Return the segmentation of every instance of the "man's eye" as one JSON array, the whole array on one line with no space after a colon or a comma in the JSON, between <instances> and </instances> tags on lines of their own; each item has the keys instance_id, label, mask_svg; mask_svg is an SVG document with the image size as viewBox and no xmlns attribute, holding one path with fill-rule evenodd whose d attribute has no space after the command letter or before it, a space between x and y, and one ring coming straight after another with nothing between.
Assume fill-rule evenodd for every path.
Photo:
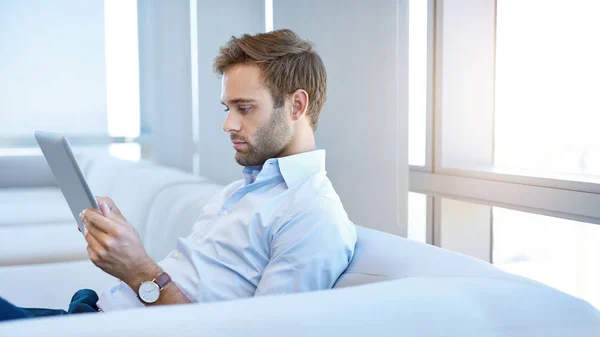
<instances>
[{"instance_id":1,"label":"man's eye","mask_svg":"<svg viewBox=\"0 0 600 337\"><path fill-rule=\"evenodd\" d=\"M250 111L251 107L241 107L238 109L244 113L248 113Z\"/></svg>"},{"instance_id":2,"label":"man's eye","mask_svg":"<svg viewBox=\"0 0 600 337\"><path fill-rule=\"evenodd\" d=\"M227 106L225 110L223 111L228 112L230 111L230 110Z\"/></svg>"}]
</instances>

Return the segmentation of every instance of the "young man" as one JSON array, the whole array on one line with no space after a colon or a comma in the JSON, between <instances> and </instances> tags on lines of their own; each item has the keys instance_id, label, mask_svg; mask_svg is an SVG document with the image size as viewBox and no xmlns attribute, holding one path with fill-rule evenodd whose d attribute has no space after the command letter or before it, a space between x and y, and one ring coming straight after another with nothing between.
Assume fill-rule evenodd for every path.
<instances>
[{"instance_id":1,"label":"young man","mask_svg":"<svg viewBox=\"0 0 600 337\"><path fill-rule=\"evenodd\" d=\"M205 206L189 237L179 239L175 250L158 264L147 255L133 226L127 222L115 204L109 198L99 198L101 214L89 208L80 215L87 228L88 253L93 264L122 281L119 285L101 295L97 305L103 311L154 305L227 300L262 295L298 292L331 288L352 259L357 234L325 172L325 151L316 149L314 136L320 112L326 97L326 72L321 59L310 44L288 29L268 33L232 38L221 50L214 63L214 70L222 76L222 103L227 114L223 129L229 136L236 152L235 159L243 168L244 179L231 184ZM0 301L0 311L11 305Z\"/></svg>"}]
</instances>

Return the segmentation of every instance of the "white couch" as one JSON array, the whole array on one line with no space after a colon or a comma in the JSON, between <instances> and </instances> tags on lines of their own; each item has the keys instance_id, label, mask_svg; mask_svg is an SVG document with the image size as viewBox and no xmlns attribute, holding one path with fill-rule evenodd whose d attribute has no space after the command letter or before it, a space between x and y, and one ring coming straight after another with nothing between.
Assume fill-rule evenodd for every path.
<instances>
[{"instance_id":1,"label":"white couch","mask_svg":"<svg viewBox=\"0 0 600 337\"><path fill-rule=\"evenodd\" d=\"M533 281L503 272L489 264L469 257L368 229L359 226L355 257L333 290L280 296L273 296L220 303L172 306L103 314L92 314L17 321L0 324L0 336L161 336L165 335L188 336L600 336L600 313L585 302ZM65 308L72 294L81 287L101 291L115 284L116 280L100 271L87 261L84 243L64 201L49 181L40 178L44 173L40 168L36 187L3 189L0 193L0 226L0 295L19 305ZM136 226L150 255L158 261L171 250L177 237L186 235L209 197L222 187L205 179L146 163L134 164L107 158L92 159L79 157L94 194L113 197L130 222ZM9 184L17 185L14 178Z\"/></svg>"}]
</instances>

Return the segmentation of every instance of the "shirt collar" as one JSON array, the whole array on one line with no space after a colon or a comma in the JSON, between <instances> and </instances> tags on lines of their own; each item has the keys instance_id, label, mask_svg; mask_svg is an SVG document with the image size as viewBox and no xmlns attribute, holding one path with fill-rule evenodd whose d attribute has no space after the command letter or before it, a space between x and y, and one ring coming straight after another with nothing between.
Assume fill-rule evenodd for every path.
<instances>
[{"instance_id":1,"label":"shirt collar","mask_svg":"<svg viewBox=\"0 0 600 337\"><path fill-rule=\"evenodd\" d=\"M325 150L316 150L289 156L269 159L263 165L255 166L246 166L243 170L246 185L253 183L259 175L261 176L265 174L272 168L279 171L278 173L282 176L288 188L291 188L304 181L310 177L318 173L325 172L325 158L326 154Z\"/></svg>"},{"instance_id":2,"label":"shirt collar","mask_svg":"<svg viewBox=\"0 0 600 337\"><path fill-rule=\"evenodd\" d=\"M262 165L259 165L255 166L247 166L243 168L243 172L245 180L245 185L248 185L253 183L254 182L261 171L263 166Z\"/></svg>"},{"instance_id":3,"label":"shirt collar","mask_svg":"<svg viewBox=\"0 0 600 337\"><path fill-rule=\"evenodd\" d=\"M318 173L325 172L325 150L316 150L285 157L277 158L281 174L288 187L291 188L304 181L310 177Z\"/></svg>"}]
</instances>

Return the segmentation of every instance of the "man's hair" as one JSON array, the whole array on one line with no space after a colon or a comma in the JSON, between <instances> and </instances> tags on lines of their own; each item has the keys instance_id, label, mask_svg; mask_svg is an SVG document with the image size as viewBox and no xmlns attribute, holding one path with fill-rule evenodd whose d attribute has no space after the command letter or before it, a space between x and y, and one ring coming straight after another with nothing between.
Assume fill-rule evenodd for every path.
<instances>
[{"instance_id":1,"label":"man's hair","mask_svg":"<svg viewBox=\"0 0 600 337\"><path fill-rule=\"evenodd\" d=\"M226 45L220 48L218 56L214 60L214 71L221 75L231 67L238 64L254 64L260 67L263 82L270 92L274 102L274 108L282 107L286 97L298 89L303 89L308 93L309 103L307 109L307 114L310 118L312 130L316 130L320 112L326 100L327 77L325 68L321 58L312 48L312 43L302 39L295 33L287 28L270 32L253 35L245 34L238 38L233 36Z\"/></svg>"}]
</instances>

